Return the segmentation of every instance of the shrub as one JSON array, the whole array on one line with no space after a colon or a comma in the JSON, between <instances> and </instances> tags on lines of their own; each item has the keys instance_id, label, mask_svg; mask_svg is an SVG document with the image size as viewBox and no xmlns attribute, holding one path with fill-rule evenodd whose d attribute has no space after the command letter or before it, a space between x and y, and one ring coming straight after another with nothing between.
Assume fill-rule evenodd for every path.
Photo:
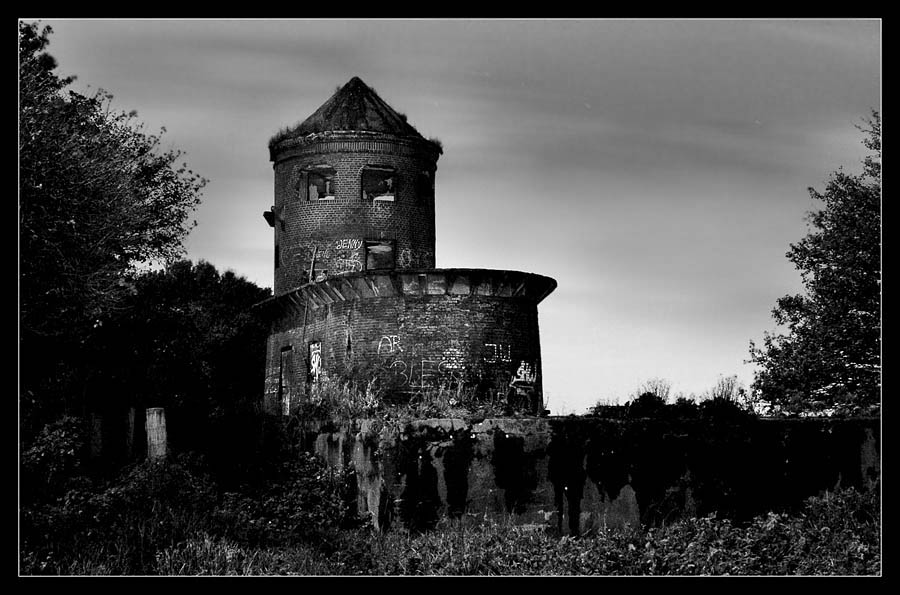
<instances>
[{"instance_id":1,"label":"shrub","mask_svg":"<svg viewBox=\"0 0 900 595\"><path fill-rule=\"evenodd\" d=\"M22 500L27 503L47 500L60 496L80 474L82 470L81 462L85 445L85 429L81 421L74 417L65 417L57 421L46 425L31 445L23 451L21 460L22 482Z\"/></svg>"},{"instance_id":2,"label":"shrub","mask_svg":"<svg viewBox=\"0 0 900 595\"><path fill-rule=\"evenodd\" d=\"M308 453L299 453L295 456L284 460L262 488L248 494L230 492L223 495L222 504L216 512L216 526L220 533L245 544L261 546L295 544L330 528L354 525L357 520L355 510L355 477L351 471L337 471L329 469L318 458Z\"/></svg>"},{"instance_id":3,"label":"shrub","mask_svg":"<svg viewBox=\"0 0 900 595\"><path fill-rule=\"evenodd\" d=\"M181 463L147 462L129 468L98 493L89 485L68 490L64 496L49 504L25 508L22 515L23 557L23 574L81 574L85 573L124 574L144 573L152 567L156 551L185 539L204 526L216 500L214 485L190 466L196 465L184 458Z\"/></svg>"},{"instance_id":4,"label":"shrub","mask_svg":"<svg viewBox=\"0 0 900 595\"><path fill-rule=\"evenodd\" d=\"M337 422L349 422L360 419L407 420L434 418L483 418L504 415L511 412L505 398L492 394L479 395L477 388L463 383L444 384L411 392L374 379L362 384L349 379L325 379L311 386L292 412L295 417L301 420L327 420Z\"/></svg>"},{"instance_id":5,"label":"shrub","mask_svg":"<svg viewBox=\"0 0 900 595\"><path fill-rule=\"evenodd\" d=\"M760 516L744 527L713 517L686 519L663 528L614 530L603 530L579 537L561 536L543 528L501 523L470 523L444 520L436 530L415 535L396 533L375 537L365 535L366 555L357 553L352 557L367 567L353 569L373 574L477 575L715 575L876 574L880 573L878 494L842 490L807 500L802 515L791 516L774 513Z\"/></svg>"},{"instance_id":6,"label":"shrub","mask_svg":"<svg viewBox=\"0 0 900 595\"><path fill-rule=\"evenodd\" d=\"M661 414L665 410L666 404L663 398L651 392L645 392L627 404L627 416L632 418L655 417Z\"/></svg>"}]
</instances>

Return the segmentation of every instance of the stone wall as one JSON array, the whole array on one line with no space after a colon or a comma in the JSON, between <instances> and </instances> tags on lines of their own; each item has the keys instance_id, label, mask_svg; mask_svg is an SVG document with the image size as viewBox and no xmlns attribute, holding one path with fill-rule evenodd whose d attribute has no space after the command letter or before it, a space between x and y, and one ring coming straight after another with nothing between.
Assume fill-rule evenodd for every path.
<instances>
[{"instance_id":1,"label":"stone wall","mask_svg":"<svg viewBox=\"0 0 900 595\"><path fill-rule=\"evenodd\" d=\"M397 425L366 421L347 427L313 431L308 444L334 468L352 468L356 475L358 510L381 528L396 524L415 529L432 527L441 517L510 518L519 523L554 526L569 534L599 527L668 523L685 516L704 516L712 513L741 522L768 511L797 508L805 498L839 487L874 488L880 479L880 422L876 419L827 420L815 419L760 420L751 418L710 423L708 419L672 420L614 420L572 416L565 418L524 418L490 419L474 423L454 419L426 420Z\"/></svg>"}]
</instances>

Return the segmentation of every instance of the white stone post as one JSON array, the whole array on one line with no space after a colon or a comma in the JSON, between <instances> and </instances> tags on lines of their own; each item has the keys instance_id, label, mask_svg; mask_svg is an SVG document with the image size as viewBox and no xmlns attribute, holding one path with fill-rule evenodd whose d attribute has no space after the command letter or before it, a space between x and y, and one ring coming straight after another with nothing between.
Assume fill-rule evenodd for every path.
<instances>
[{"instance_id":1,"label":"white stone post","mask_svg":"<svg viewBox=\"0 0 900 595\"><path fill-rule=\"evenodd\" d=\"M151 460L165 458L167 451L167 438L165 412L163 408L158 407L154 408L147 408L146 413L147 457Z\"/></svg>"}]
</instances>

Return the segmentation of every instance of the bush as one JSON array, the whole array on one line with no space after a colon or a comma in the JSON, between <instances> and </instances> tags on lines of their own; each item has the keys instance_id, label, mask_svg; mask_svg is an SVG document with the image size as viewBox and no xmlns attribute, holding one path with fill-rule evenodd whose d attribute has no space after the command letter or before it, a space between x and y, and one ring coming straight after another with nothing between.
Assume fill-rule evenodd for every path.
<instances>
[{"instance_id":1,"label":"bush","mask_svg":"<svg viewBox=\"0 0 900 595\"><path fill-rule=\"evenodd\" d=\"M192 535L206 525L216 500L215 486L193 468L197 464L183 458L181 463L147 462L126 469L120 476L98 492L90 483L70 490L54 502L24 508L22 518L23 574L126 574L145 573L152 568L156 551L172 545Z\"/></svg>"},{"instance_id":2,"label":"bush","mask_svg":"<svg viewBox=\"0 0 900 595\"><path fill-rule=\"evenodd\" d=\"M651 392L645 392L637 397L626 405L628 417L633 418L655 417L665 410L666 404L663 398Z\"/></svg>"},{"instance_id":3,"label":"bush","mask_svg":"<svg viewBox=\"0 0 900 595\"><path fill-rule=\"evenodd\" d=\"M73 417L64 417L57 421L46 425L31 445L23 451L21 460L22 482L22 502L46 501L62 494L81 473L82 469L81 461L84 454L85 444L85 430L81 421Z\"/></svg>"},{"instance_id":4,"label":"bush","mask_svg":"<svg viewBox=\"0 0 900 595\"><path fill-rule=\"evenodd\" d=\"M244 544L259 546L290 545L315 536L328 528L353 526L356 521L355 504L355 476L349 471L342 472L329 469L316 457L308 453L299 453L295 456L283 461L274 476L260 489L248 494L229 492L224 494L221 505L215 513L218 532Z\"/></svg>"},{"instance_id":5,"label":"bush","mask_svg":"<svg viewBox=\"0 0 900 595\"><path fill-rule=\"evenodd\" d=\"M819 575L826 574L871 575L880 573L880 530L879 499L876 493L863 494L849 489L806 500L803 514L796 516L772 513L758 517L743 528L713 517L685 520L660 529L605 530L581 537L558 537L547 531L502 523L469 527L462 524L444 525L442 529L410 538L395 535L386 537L378 546L379 574L486 574L715 575Z\"/></svg>"}]
</instances>

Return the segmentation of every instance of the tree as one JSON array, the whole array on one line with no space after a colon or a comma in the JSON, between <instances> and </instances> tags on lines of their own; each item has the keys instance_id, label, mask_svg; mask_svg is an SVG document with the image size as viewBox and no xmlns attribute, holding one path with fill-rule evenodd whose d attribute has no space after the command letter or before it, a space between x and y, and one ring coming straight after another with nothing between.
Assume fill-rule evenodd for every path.
<instances>
[{"instance_id":1,"label":"tree","mask_svg":"<svg viewBox=\"0 0 900 595\"><path fill-rule=\"evenodd\" d=\"M630 402L626 404L627 415L634 418L645 417L655 417L661 414L666 408L666 402L662 397L652 392L646 392L633 398Z\"/></svg>"},{"instance_id":2,"label":"tree","mask_svg":"<svg viewBox=\"0 0 900 595\"><path fill-rule=\"evenodd\" d=\"M23 417L44 409L48 418L67 410L77 412L84 406L84 375L96 362L87 361L88 345L107 318L118 310L132 289L130 280L142 264L173 261L183 251L182 242L192 225L188 216L196 208L205 180L178 163L181 152L160 150L160 137L144 133L133 112L126 114L111 110L112 96L100 90L88 97L67 89L74 77L61 78L54 73L56 62L45 50L51 28L19 22L19 134L20 350Z\"/></svg>"},{"instance_id":3,"label":"tree","mask_svg":"<svg viewBox=\"0 0 900 595\"><path fill-rule=\"evenodd\" d=\"M220 274L212 264L204 261L194 264L188 260L181 260L159 271L148 272L134 278L134 293L125 300L123 309L104 326L98 337L104 348L104 377L130 395L133 404L143 406L185 407L200 406L209 414L215 409L224 409L247 395L257 395L262 389L267 329L251 308L271 295L269 289L264 289L230 271Z\"/></svg>"},{"instance_id":4,"label":"tree","mask_svg":"<svg viewBox=\"0 0 900 595\"><path fill-rule=\"evenodd\" d=\"M742 382L741 383L736 375L729 376L719 376L715 384L702 395L707 399L719 399L747 405L748 397Z\"/></svg>"},{"instance_id":5,"label":"tree","mask_svg":"<svg viewBox=\"0 0 900 595\"><path fill-rule=\"evenodd\" d=\"M213 439L214 429L251 415L259 404L264 381L265 349L268 328L251 307L270 296L270 290L261 288L230 271L220 274L212 264L202 261L195 265L183 259L159 271L148 272L134 279L134 293L125 299L122 310L98 331L97 368L91 376L96 407L112 412L128 407L166 407L171 442L182 451L193 450L209 453L214 444L227 451L244 437L232 434L229 445Z\"/></svg>"},{"instance_id":6,"label":"tree","mask_svg":"<svg viewBox=\"0 0 900 595\"><path fill-rule=\"evenodd\" d=\"M633 395L634 400L646 393L650 393L662 400L663 403L668 402L671 390L671 382L662 378L654 377L656 378L650 378L639 386Z\"/></svg>"},{"instance_id":7,"label":"tree","mask_svg":"<svg viewBox=\"0 0 900 595\"><path fill-rule=\"evenodd\" d=\"M765 333L762 348L750 343L751 361L759 366L752 386L755 396L778 411L789 413L824 413L859 414L879 412L881 380L881 241L881 123L879 114L874 112L861 131L867 133L863 143L871 153L864 160L862 174L852 175L840 170L831 175L823 193L809 188L812 199L823 202L823 207L808 214L809 234L790 248L786 255L801 273L805 292L780 298L772 312L776 323L786 329L787 333Z\"/></svg>"}]
</instances>

